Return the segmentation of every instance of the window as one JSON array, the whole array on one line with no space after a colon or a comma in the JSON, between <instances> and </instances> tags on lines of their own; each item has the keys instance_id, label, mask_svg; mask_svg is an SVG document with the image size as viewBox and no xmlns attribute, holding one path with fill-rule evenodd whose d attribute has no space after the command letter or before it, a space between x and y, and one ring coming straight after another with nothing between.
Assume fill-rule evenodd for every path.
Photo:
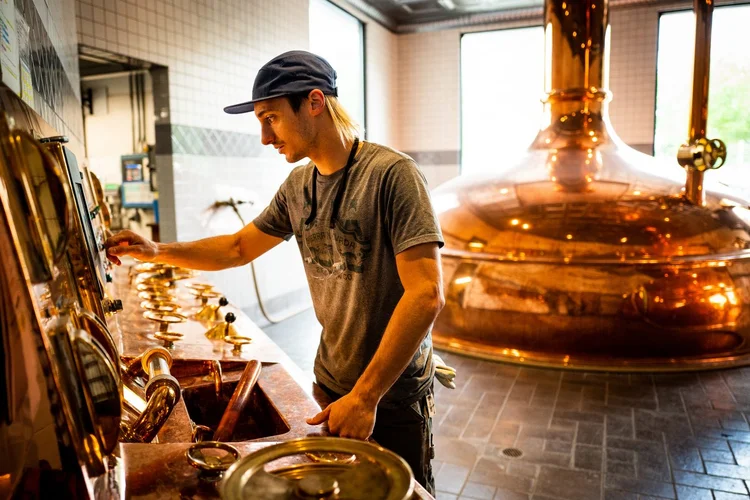
<instances>
[{"instance_id":1,"label":"window","mask_svg":"<svg viewBox=\"0 0 750 500\"><path fill-rule=\"evenodd\" d=\"M541 98L544 92L544 36L542 26L487 32L464 34L461 40L461 175L478 173L490 169L497 171L507 164L507 154L522 154L537 135L542 114Z\"/></svg>"},{"instance_id":2,"label":"window","mask_svg":"<svg viewBox=\"0 0 750 500\"><path fill-rule=\"evenodd\" d=\"M745 196L750 195L750 97L750 59L747 55L747 49L750 45L750 5L714 8L712 28L707 135L709 139L721 139L727 145L727 159L725 165L718 170L707 174L707 182L716 181L744 192ZM688 124L691 101L695 19L692 11L661 14L659 25L654 146L655 156L675 161L678 148L688 137Z\"/></svg>"},{"instance_id":3,"label":"window","mask_svg":"<svg viewBox=\"0 0 750 500\"><path fill-rule=\"evenodd\" d=\"M338 97L342 104L364 132L365 120L364 49L364 39L363 24L355 17L325 0L311 0L309 4L309 14L310 22L309 33L310 51L325 58L337 72Z\"/></svg>"}]
</instances>

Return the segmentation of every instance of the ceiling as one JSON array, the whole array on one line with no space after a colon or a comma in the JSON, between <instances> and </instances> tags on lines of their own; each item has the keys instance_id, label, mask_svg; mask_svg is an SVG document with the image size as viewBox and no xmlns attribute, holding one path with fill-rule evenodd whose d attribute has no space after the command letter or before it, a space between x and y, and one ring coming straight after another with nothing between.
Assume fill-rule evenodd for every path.
<instances>
[{"instance_id":1,"label":"ceiling","mask_svg":"<svg viewBox=\"0 0 750 500\"><path fill-rule=\"evenodd\" d=\"M410 31L416 28L433 23L452 23L465 24L468 19L491 14L528 9L540 12L543 5L543 0L347 0L349 4L364 11L386 26L395 31Z\"/></svg>"},{"instance_id":2,"label":"ceiling","mask_svg":"<svg viewBox=\"0 0 750 500\"><path fill-rule=\"evenodd\" d=\"M345 3L359 10L394 32L403 33L498 23L510 21L533 20L542 23L544 0L330 0L336 3ZM682 5L688 9L691 4L690 0L608 0L610 7L642 6L663 3L673 6ZM722 4L744 3L749 0L723 0Z\"/></svg>"}]
</instances>

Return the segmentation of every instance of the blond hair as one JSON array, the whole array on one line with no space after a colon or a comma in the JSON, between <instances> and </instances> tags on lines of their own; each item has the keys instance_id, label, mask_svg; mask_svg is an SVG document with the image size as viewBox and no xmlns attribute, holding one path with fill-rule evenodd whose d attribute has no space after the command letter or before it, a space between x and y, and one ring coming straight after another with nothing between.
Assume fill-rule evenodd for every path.
<instances>
[{"instance_id":1,"label":"blond hair","mask_svg":"<svg viewBox=\"0 0 750 500\"><path fill-rule=\"evenodd\" d=\"M336 96L327 95L325 100L327 109L333 121L335 127L343 143L353 142L354 138L360 135L360 126L351 117L341 104Z\"/></svg>"}]
</instances>

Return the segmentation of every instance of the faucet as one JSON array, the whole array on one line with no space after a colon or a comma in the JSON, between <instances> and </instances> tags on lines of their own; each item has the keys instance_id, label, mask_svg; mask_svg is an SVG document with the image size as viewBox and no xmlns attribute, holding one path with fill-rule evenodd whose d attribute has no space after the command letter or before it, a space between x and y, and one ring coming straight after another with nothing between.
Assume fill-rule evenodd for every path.
<instances>
[{"instance_id":1,"label":"faucet","mask_svg":"<svg viewBox=\"0 0 750 500\"><path fill-rule=\"evenodd\" d=\"M137 360L140 360L140 368L149 376L145 388L147 402L146 407L129 429L124 429L121 441L127 442L150 443L159 432L181 397L181 389L178 381L170 372L172 357L168 351L161 347L155 347L145 352L128 365L125 375L134 376L138 373Z\"/></svg>"}]
</instances>

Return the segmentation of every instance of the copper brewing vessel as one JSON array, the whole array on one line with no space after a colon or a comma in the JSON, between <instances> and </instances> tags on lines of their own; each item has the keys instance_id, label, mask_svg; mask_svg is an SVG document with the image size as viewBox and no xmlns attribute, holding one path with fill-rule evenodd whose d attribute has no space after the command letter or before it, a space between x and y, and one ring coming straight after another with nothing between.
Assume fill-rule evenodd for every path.
<instances>
[{"instance_id":1,"label":"copper brewing vessel","mask_svg":"<svg viewBox=\"0 0 750 500\"><path fill-rule=\"evenodd\" d=\"M608 5L603 1L553 2L545 3L545 124L523 157L509 169L496 149L487 152L506 173L457 178L432 192L446 242L442 255L446 304L433 329L434 342L438 348L492 359L548 366L611 370L674 370L711 368L748 363L750 331L750 212L746 201L703 188L692 176L689 189L701 191L706 198L685 196L685 172L674 162L664 164L625 145L615 134L608 120Z\"/></svg>"}]
</instances>

